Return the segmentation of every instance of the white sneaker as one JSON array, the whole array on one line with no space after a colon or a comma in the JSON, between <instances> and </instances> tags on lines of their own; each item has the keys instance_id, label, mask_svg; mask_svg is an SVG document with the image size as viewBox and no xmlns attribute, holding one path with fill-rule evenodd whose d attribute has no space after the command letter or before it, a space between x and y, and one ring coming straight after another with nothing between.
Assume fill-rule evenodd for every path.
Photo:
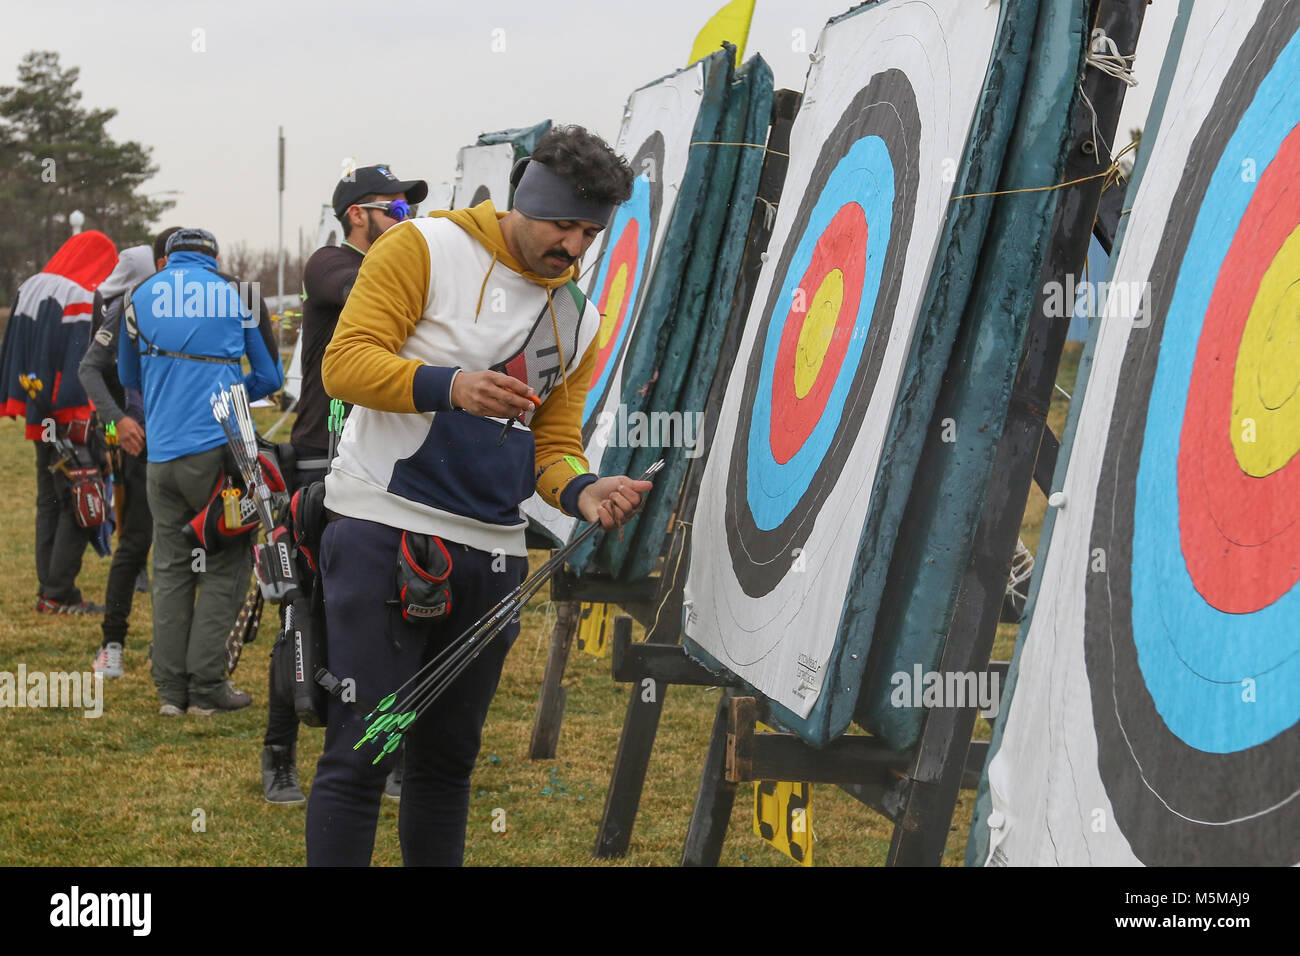
<instances>
[{"instance_id":1,"label":"white sneaker","mask_svg":"<svg viewBox=\"0 0 1300 956\"><path fill-rule=\"evenodd\" d=\"M104 678L116 678L124 676L124 670L122 661L123 647L121 643L115 642L109 642L106 646L102 647L92 667L94 672L103 674Z\"/></svg>"}]
</instances>

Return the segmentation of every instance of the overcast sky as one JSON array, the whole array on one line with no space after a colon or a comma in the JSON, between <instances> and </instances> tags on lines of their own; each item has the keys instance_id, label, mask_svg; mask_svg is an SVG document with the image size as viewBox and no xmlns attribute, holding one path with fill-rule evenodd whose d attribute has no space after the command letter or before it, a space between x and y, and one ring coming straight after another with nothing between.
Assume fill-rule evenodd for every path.
<instances>
[{"instance_id":1,"label":"overcast sky","mask_svg":"<svg viewBox=\"0 0 1300 956\"><path fill-rule=\"evenodd\" d=\"M4 29L0 36L0 83L14 83L20 57L33 48L59 51L63 65L81 67L82 106L119 110L108 129L118 140L133 139L152 147L159 170L145 192L180 191L164 223L208 227L223 244L241 241L268 249L276 244L276 130L283 124L286 140L285 244L293 250L301 227L309 244L347 156L362 165L387 162L402 179L453 180L457 148L472 143L480 132L552 121L585 125L612 141L618 134L624 104L632 90L685 65L695 35L723 0L560 0L554 4L508 0L394 0L378 3L335 0L223 0L219 3L172 0L4 0ZM777 88L802 89L810 52L826 20L850 8L846 0L758 0L745 57L759 51L773 68ZM1129 95L1120 140L1144 119L1176 1L1154 0L1138 58L1139 88Z\"/></svg>"}]
</instances>

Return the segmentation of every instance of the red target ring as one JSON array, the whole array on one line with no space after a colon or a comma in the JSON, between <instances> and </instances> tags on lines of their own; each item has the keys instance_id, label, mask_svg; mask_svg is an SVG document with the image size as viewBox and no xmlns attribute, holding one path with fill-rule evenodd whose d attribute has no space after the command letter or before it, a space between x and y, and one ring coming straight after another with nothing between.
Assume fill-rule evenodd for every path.
<instances>
[{"instance_id":1,"label":"red target ring","mask_svg":"<svg viewBox=\"0 0 1300 956\"><path fill-rule=\"evenodd\" d=\"M864 211L859 204L851 202L841 206L818 239L808 265L796 288L802 292L803 302L793 301L784 321L773 375L770 444L774 459L783 465L793 458L824 416L830 397L855 330L864 281L868 229ZM841 274L833 281L842 291L828 343L823 339L812 343L816 368L807 372L808 349L803 333L810 317L828 305L817 301L819 291L836 270ZM799 379L814 376L810 387L802 387ZM801 364L806 368L802 376L798 373Z\"/></svg>"},{"instance_id":2,"label":"red target ring","mask_svg":"<svg viewBox=\"0 0 1300 956\"><path fill-rule=\"evenodd\" d=\"M1244 425L1233 417L1233 392L1238 356L1248 319L1264 276L1300 219L1300 129L1289 134L1262 175L1221 266L1209 304L1192 369L1178 459L1179 523L1183 556L1195 588L1212 606L1227 613L1251 613L1271 604L1300 580L1300 569L1294 557L1300 553L1300 528L1294 503L1300 499L1300 469L1294 460L1262 478L1247 474L1238 462L1232 438Z\"/></svg>"},{"instance_id":3,"label":"red target ring","mask_svg":"<svg viewBox=\"0 0 1300 956\"><path fill-rule=\"evenodd\" d=\"M607 277L599 299L598 310L602 317L601 329L598 335L606 340L599 346L590 386L595 386L619 343L621 330L626 320L636 285L638 261L639 225L637 219L629 219L619 238L610 253L607 270ZM607 313L611 291L616 289L620 290L620 298L615 304L618 312L612 317ZM625 272L622 280L617 280L621 269Z\"/></svg>"}]
</instances>

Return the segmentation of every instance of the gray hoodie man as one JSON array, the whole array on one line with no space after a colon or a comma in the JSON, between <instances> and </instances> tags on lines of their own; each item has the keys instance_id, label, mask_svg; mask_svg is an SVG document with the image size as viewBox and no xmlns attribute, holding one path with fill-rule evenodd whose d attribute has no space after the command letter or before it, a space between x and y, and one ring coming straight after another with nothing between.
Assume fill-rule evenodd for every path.
<instances>
[{"instance_id":1,"label":"gray hoodie man","mask_svg":"<svg viewBox=\"0 0 1300 956\"><path fill-rule=\"evenodd\" d=\"M109 572L100 650L92 667L107 678L124 676L123 653L137 578L146 567L154 526L147 499L143 398L138 391L124 388L117 375L118 339L126 294L157 271L151 247L143 245L121 251L117 267L99 287L90 346L78 369L78 377L102 421L114 425L121 448L109 446L115 473L119 539Z\"/></svg>"}]
</instances>

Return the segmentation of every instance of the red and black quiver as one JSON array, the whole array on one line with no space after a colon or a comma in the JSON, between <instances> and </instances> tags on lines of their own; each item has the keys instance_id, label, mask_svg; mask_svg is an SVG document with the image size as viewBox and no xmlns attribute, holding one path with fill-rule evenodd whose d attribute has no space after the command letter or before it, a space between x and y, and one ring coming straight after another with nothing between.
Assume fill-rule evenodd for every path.
<instances>
[{"instance_id":1,"label":"red and black quiver","mask_svg":"<svg viewBox=\"0 0 1300 956\"><path fill-rule=\"evenodd\" d=\"M182 530L192 547L215 553L237 541L245 541L248 534L255 531L259 524L256 508L228 447L226 447L223 474L219 476L204 507ZM273 511L280 511L288 499L288 486L282 463L286 446L277 444L258 438L258 455L263 477L272 495ZM233 490L238 492L239 519L234 522L227 521L226 497L222 494ZM291 460L287 465L292 468Z\"/></svg>"},{"instance_id":2,"label":"red and black quiver","mask_svg":"<svg viewBox=\"0 0 1300 956\"><path fill-rule=\"evenodd\" d=\"M350 703L348 689L327 669L325 616L319 566L320 542L328 519L324 504L324 481L318 481L295 492L290 500L285 522L294 542L300 588L284 599L284 624L271 651L274 694L291 703L300 720L309 726L322 726L326 723L328 697L331 692L338 693L343 701Z\"/></svg>"}]
</instances>

